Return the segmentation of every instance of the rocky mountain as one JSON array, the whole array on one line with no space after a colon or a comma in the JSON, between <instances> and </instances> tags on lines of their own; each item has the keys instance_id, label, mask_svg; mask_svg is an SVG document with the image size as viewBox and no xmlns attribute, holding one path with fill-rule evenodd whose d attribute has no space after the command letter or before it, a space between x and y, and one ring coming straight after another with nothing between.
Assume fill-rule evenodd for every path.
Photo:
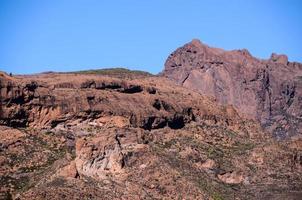
<instances>
[{"instance_id":1,"label":"rocky mountain","mask_svg":"<svg viewBox=\"0 0 302 200\"><path fill-rule=\"evenodd\" d=\"M296 133L286 140L278 141L262 128L255 117L245 117L235 105L224 104L196 91L187 88L194 73L186 67L177 66L179 70L190 75L176 80L186 87L178 85L173 81L161 76L153 76L147 73L120 70L116 71L90 71L71 73L49 73L30 75L9 76L5 72L0 74L0 199L207 199L211 200L232 199L299 199L302 194L302 138ZM295 85L294 94L286 111L296 120L295 112L299 114L300 110L292 111L293 106L297 105L298 85ZM220 57L221 50L204 47L209 56ZM168 75L170 70L170 78L177 77L173 67L167 67L164 74ZM259 80L254 80L260 84L263 77L259 75ZM196 42L200 45L197 40L188 46L194 46ZM198 53L190 52L199 56L206 54ZM226 101L231 97L227 96Z\"/></svg>"},{"instance_id":2,"label":"rocky mountain","mask_svg":"<svg viewBox=\"0 0 302 200\"><path fill-rule=\"evenodd\" d=\"M173 80L180 85L198 92L205 95L213 97L217 102L223 105L232 105L242 117L259 121L263 126L277 138L284 138L299 134L302 135L302 64L294 62L289 62L286 55L280 55L273 53L268 60L263 60L253 57L246 49L229 51L210 47L196 39L191 42L179 48L169 56L165 64L163 75Z\"/></svg>"}]
</instances>

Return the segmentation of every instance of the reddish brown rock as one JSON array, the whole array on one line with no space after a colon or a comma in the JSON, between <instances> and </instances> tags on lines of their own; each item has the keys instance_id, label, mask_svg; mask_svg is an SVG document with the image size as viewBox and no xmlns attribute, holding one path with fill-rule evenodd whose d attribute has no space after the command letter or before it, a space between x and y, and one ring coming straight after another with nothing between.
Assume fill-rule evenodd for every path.
<instances>
[{"instance_id":1,"label":"reddish brown rock","mask_svg":"<svg viewBox=\"0 0 302 200\"><path fill-rule=\"evenodd\" d=\"M218 175L218 178L222 181L228 184L238 184L243 182L244 178L242 174L241 173L233 172L229 172L221 175Z\"/></svg>"},{"instance_id":2,"label":"reddish brown rock","mask_svg":"<svg viewBox=\"0 0 302 200\"><path fill-rule=\"evenodd\" d=\"M0 198L7 199L235 199L270 199L278 199L280 195L294 198L301 196L301 176L302 172L301 139L298 134L289 140L277 141L269 136L255 121L240 117L232 105L219 105L214 99L180 86L163 77L116 78L97 74L65 73L50 73L44 74L11 77L6 75L0 76L0 137ZM215 57L222 52L218 49L208 49L205 46L204 50ZM292 109L291 113L299 115L299 110ZM200 41L193 41L194 45L200 45ZM247 51L241 52L249 57ZM222 70L221 75L228 77Z\"/></svg>"},{"instance_id":3,"label":"reddish brown rock","mask_svg":"<svg viewBox=\"0 0 302 200\"><path fill-rule=\"evenodd\" d=\"M278 138L282 138L295 135L302 133L302 122L301 118L302 114L302 103L301 99L302 93L302 64L289 62L286 55L281 55L273 54L269 60L263 60L255 58L246 50L242 50L224 51L225 50L210 47L202 43L198 39L193 41L179 48L169 56L165 64L165 68L162 74L167 77L173 80L180 85L214 98L220 103L224 105L233 105L239 114L244 117L257 120Z\"/></svg>"},{"instance_id":4,"label":"reddish brown rock","mask_svg":"<svg viewBox=\"0 0 302 200\"><path fill-rule=\"evenodd\" d=\"M15 127L53 128L60 124L66 126L73 126L84 121L89 125L104 126L114 126L116 125L120 127L129 126L140 127L147 130L156 129L167 127L174 129L182 128L185 124L196 120L195 115L201 117L212 111L220 115L229 115L225 111L221 111L213 106L208 107L201 104L211 104L209 99L201 97L196 99L192 98L193 94L189 94L182 88L176 88L170 81L163 78L147 78L139 80L126 80L103 76L80 74L55 74L43 74L32 76L21 76L10 79L5 77L0 81L1 103L0 124ZM179 94L172 96L170 95L171 91ZM161 94L157 94L157 87L159 87ZM71 81L66 88L66 80ZM183 101L179 102L177 98L182 98ZM202 109L204 113L199 113ZM71 83L73 87L69 87Z\"/></svg>"},{"instance_id":5,"label":"reddish brown rock","mask_svg":"<svg viewBox=\"0 0 302 200\"><path fill-rule=\"evenodd\" d=\"M59 170L57 175L60 176L64 177L65 178L76 178L78 176L78 172L76 168L76 164L75 161L70 162L67 166L66 166L62 168Z\"/></svg>"}]
</instances>

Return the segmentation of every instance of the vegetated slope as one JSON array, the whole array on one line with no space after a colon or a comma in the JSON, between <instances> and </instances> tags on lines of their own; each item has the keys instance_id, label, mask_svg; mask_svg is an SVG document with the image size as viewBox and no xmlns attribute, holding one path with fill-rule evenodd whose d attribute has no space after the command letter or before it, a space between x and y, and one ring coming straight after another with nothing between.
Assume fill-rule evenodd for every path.
<instances>
[{"instance_id":1,"label":"vegetated slope","mask_svg":"<svg viewBox=\"0 0 302 200\"><path fill-rule=\"evenodd\" d=\"M302 139L294 136L289 140L278 142L263 131L257 122L240 117L232 106L219 105L212 99L198 93L176 85L171 81L162 77L140 77L136 79L119 78L90 74L58 74L54 73L11 77L3 73L0 76L0 160L1 198L38 199L191 199L296 199L302 195L302 152Z\"/></svg>"},{"instance_id":2,"label":"vegetated slope","mask_svg":"<svg viewBox=\"0 0 302 200\"><path fill-rule=\"evenodd\" d=\"M270 59L266 60L261 60L254 57L245 49L241 50L226 51L221 49L209 47L198 40L193 41L179 48L169 56L165 64L165 68L162 74L183 86L199 92L204 95L212 96L220 103L224 105L233 105L241 116L259 121L266 129L280 139L296 135L302 135L302 64L294 62L289 62L286 55L278 55L273 53Z\"/></svg>"},{"instance_id":3,"label":"vegetated slope","mask_svg":"<svg viewBox=\"0 0 302 200\"><path fill-rule=\"evenodd\" d=\"M92 74L106 76L114 77L119 78L125 78L132 79L137 78L148 77L155 76L151 74L151 73L139 70L131 70L124 68L106 68L102 69L84 70L81 71L71 72L72 74L76 73L77 74Z\"/></svg>"}]
</instances>

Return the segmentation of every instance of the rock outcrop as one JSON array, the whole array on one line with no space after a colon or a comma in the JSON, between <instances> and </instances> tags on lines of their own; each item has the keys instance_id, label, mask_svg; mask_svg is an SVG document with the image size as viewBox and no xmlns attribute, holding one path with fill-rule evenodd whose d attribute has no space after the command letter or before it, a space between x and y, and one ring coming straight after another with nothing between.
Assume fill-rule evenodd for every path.
<instances>
[{"instance_id":1,"label":"rock outcrop","mask_svg":"<svg viewBox=\"0 0 302 200\"><path fill-rule=\"evenodd\" d=\"M164 85L170 85L169 81L163 79L160 87L164 87L159 92L155 86L158 79L151 78L147 81L124 80L115 78L92 75L68 74L42 74L35 77L31 76L19 77L11 78L6 76L0 79L0 124L12 127L54 128L61 124L68 125L77 120L80 122L87 120L91 123L102 123L98 121L103 117L112 116L122 116L127 118L131 126L138 127L148 130L169 127L173 129L182 128L185 124L195 120L195 115L199 111L191 106L195 106L190 96L181 93L173 97L168 95L174 86L165 87ZM183 96L183 102L178 102L175 100L176 96ZM203 101L208 101L205 97ZM216 112L221 112L217 108ZM70 82L66 82L69 78Z\"/></svg>"},{"instance_id":2,"label":"rock outcrop","mask_svg":"<svg viewBox=\"0 0 302 200\"><path fill-rule=\"evenodd\" d=\"M278 138L284 138L302 133L302 64L293 62L289 62L286 55L278 55L273 53L270 59L266 60L258 59L254 57L245 49L241 50L226 51L208 46L195 39L191 42L179 48L169 56L165 64L165 68L162 74L167 77L173 80L178 84L203 94L214 98L221 104L234 106L238 113L243 117L253 119L258 121L268 130Z\"/></svg>"},{"instance_id":3,"label":"rock outcrop","mask_svg":"<svg viewBox=\"0 0 302 200\"><path fill-rule=\"evenodd\" d=\"M214 100L199 93L177 85L172 81L160 76L149 76L128 74L124 77L114 73L114 77L105 75L84 73L52 73L11 77L5 74L0 73L0 199L286 199L299 198L302 194L302 141L298 134L286 140L276 141L256 121L239 116L233 105L220 105ZM296 101L298 84L288 88L283 97L289 102L287 112L299 116L300 110L293 109L300 103ZM201 55L215 60L217 67L223 62L217 60L222 50L203 47L207 54ZM256 81L260 88L267 78L266 72L260 71ZM274 55L275 60L270 62L284 63L285 57ZM221 77L229 77L222 66L220 73ZM265 96L268 90L263 87L263 93L256 94ZM188 77L183 79L191 80L192 71ZM199 45L199 41L193 41L193 45ZM225 102L229 100L230 96L225 96ZM214 83L213 77L207 76ZM220 80L233 81L228 78ZM217 92L214 87L213 93Z\"/></svg>"}]
</instances>

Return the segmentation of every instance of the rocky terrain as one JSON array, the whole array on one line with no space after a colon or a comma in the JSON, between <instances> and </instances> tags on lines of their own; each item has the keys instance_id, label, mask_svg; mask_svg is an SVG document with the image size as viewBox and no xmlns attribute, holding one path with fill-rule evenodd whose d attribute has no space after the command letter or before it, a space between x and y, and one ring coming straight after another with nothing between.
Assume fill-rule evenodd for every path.
<instances>
[{"instance_id":1,"label":"rocky terrain","mask_svg":"<svg viewBox=\"0 0 302 200\"><path fill-rule=\"evenodd\" d=\"M240 199L302 199L302 148L301 127L301 83L300 76L301 65L297 63L288 63L286 57L274 55L270 61L261 61L254 58L245 51L234 51L228 52L208 47L195 40L172 54L168 59L162 76L156 76L146 73L121 70L115 71L86 71L71 73L57 73L51 72L33 75L8 76L5 72L0 74L0 199L203 199L207 200Z\"/></svg>"},{"instance_id":2,"label":"rocky terrain","mask_svg":"<svg viewBox=\"0 0 302 200\"><path fill-rule=\"evenodd\" d=\"M288 137L302 133L302 64L294 62L289 62L286 55L277 55L274 52L268 60L263 60L253 57L246 49L227 51L220 49L210 47L196 39L191 42L178 49L170 55L165 64L163 75L177 82L178 84L214 98L219 103L225 105L232 105L242 117L259 121L266 129L279 139Z\"/></svg>"}]
</instances>

